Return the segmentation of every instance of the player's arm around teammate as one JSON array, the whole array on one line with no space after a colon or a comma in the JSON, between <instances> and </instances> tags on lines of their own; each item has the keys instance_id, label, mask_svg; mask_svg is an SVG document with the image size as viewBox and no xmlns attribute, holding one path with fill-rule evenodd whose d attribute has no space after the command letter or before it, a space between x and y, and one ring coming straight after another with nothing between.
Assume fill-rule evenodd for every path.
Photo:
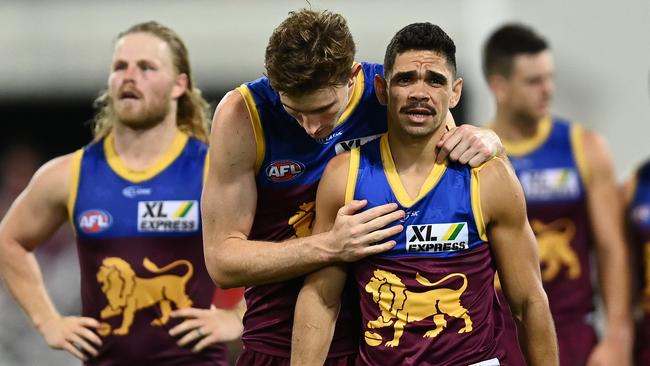
<instances>
[{"instance_id":1,"label":"player's arm around teammate","mask_svg":"<svg viewBox=\"0 0 650 366\"><path fill-rule=\"evenodd\" d=\"M308 237L289 240L279 243L247 240L252 226L257 204L257 189L255 180L256 142L248 111L242 96L238 91L231 91L220 103L215 113L211 135L210 166L202 198L202 209L204 233L204 250L208 270L214 281L223 287L249 286L286 280L308 273L329 263L341 261L354 261L369 255L387 250L394 246L394 241L382 243L384 239L402 231L400 225L386 229L381 228L404 216L403 211L396 211L397 205L384 205L357 215L353 214L365 206L364 202L355 201L341 208L332 230ZM383 244L369 246L376 241Z\"/></svg>"},{"instance_id":2,"label":"player's arm around teammate","mask_svg":"<svg viewBox=\"0 0 650 366\"><path fill-rule=\"evenodd\" d=\"M98 321L89 317L62 316L56 309L46 291L40 269L33 253L34 249L52 235L66 220L68 213L67 207L71 175L72 153L55 159L45 165L36 173L27 187L16 200L11 207L0 225L0 272L7 286L19 303L32 323L51 348L66 350L78 358L84 360L90 355L97 355L97 348L103 343L94 331L99 325Z\"/></svg>"},{"instance_id":3,"label":"player's arm around teammate","mask_svg":"<svg viewBox=\"0 0 650 366\"><path fill-rule=\"evenodd\" d=\"M631 311L631 292L628 256L624 237L623 220L623 209L613 170L613 164L606 144L603 138L594 132L582 129L583 151L586 160L587 174L586 182L589 214L594 235L600 286L603 294L606 320L606 329L603 337L590 356L587 365L591 366L604 365L631 365L633 330Z\"/></svg>"},{"instance_id":4,"label":"player's arm around teammate","mask_svg":"<svg viewBox=\"0 0 650 366\"><path fill-rule=\"evenodd\" d=\"M556 337L547 297L542 286L536 240L527 218L523 191L514 173L506 163L499 159L494 159L472 174L477 174L480 185L480 203L482 216L485 224L487 237L494 254L502 287L518 327L520 344L529 365L558 365L559 361Z\"/></svg>"}]
</instances>

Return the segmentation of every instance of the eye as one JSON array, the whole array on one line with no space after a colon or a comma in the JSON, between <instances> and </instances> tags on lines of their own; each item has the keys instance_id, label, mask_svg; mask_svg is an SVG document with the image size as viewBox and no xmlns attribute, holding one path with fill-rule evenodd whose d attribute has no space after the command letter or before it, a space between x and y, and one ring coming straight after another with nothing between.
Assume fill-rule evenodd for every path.
<instances>
[{"instance_id":1,"label":"eye","mask_svg":"<svg viewBox=\"0 0 650 366\"><path fill-rule=\"evenodd\" d=\"M406 76L402 76L404 77L398 77L396 81L398 85L408 85L410 81L410 78Z\"/></svg>"},{"instance_id":2,"label":"eye","mask_svg":"<svg viewBox=\"0 0 650 366\"><path fill-rule=\"evenodd\" d=\"M112 70L114 71L118 71L123 70L127 68L127 64L124 62L118 62L114 64Z\"/></svg>"}]
</instances>

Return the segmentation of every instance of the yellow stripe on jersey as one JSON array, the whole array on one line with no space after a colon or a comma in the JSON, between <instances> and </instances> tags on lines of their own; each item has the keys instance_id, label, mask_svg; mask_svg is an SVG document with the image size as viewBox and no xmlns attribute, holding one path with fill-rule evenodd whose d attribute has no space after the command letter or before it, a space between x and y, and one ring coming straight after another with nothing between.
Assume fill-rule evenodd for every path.
<instances>
[{"instance_id":1,"label":"yellow stripe on jersey","mask_svg":"<svg viewBox=\"0 0 650 366\"><path fill-rule=\"evenodd\" d=\"M209 171L209 167L210 157L209 159L210 154L209 149L205 157L203 172L203 177L202 182L203 188L205 185L207 180L207 176Z\"/></svg>"},{"instance_id":2,"label":"yellow stripe on jersey","mask_svg":"<svg viewBox=\"0 0 650 366\"><path fill-rule=\"evenodd\" d=\"M432 190L438 182L446 170L447 164L447 160L442 164L435 163L433 168L420 189L416 198L411 198L404 187L399 177L393 160L388 141L388 134L381 136L380 145L381 159L388 182L394 194L401 205L405 207L410 207Z\"/></svg>"},{"instance_id":3,"label":"yellow stripe on jersey","mask_svg":"<svg viewBox=\"0 0 650 366\"><path fill-rule=\"evenodd\" d=\"M355 148L350 151L350 160L349 167L348 176L345 195L345 204L351 202L354 198L354 192L355 192L358 173L360 161L360 148Z\"/></svg>"},{"instance_id":4,"label":"yellow stripe on jersey","mask_svg":"<svg viewBox=\"0 0 650 366\"><path fill-rule=\"evenodd\" d=\"M584 147L584 129L580 125L576 124L571 124L570 131L570 136L573 154L575 159L578 170L586 188L589 186L590 173L587 162L586 153Z\"/></svg>"},{"instance_id":5,"label":"yellow stripe on jersey","mask_svg":"<svg viewBox=\"0 0 650 366\"><path fill-rule=\"evenodd\" d=\"M256 152L255 173L258 173L264 160L266 148L265 147L265 140L257 106L248 86L244 84L237 88L237 89L243 97L247 107L251 121L255 139L256 141Z\"/></svg>"},{"instance_id":6,"label":"yellow stripe on jersey","mask_svg":"<svg viewBox=\"0 0 650 366\"><path fill-rule=\"evenodd\" d=\"M363 95L364 89L364 83L365 83L363 67L360 65L362 69L358 72L352 94L350 98L344 111L339 118L335 126L337 126L346 121L348 117L352 114L358 105ZM352 67L359 64L355 62Z\"/></svg>"},{"instance_id":7,"label":"yellow stripe on jersey","mask_svg":"<svg viewBox=\"0 0 650 366\"><path fill-rule=\"evenodd\" d=\"M72 227L73 233L77 234L76 233L74 222L74 208L76 204L76 198L77 198L80 175L81 165L84 150L83 148L74 152L71 157L71 167L68 198L67 207L69 220Z\"/></svg>"},{"instance_id":8,"label":"yellow stripe on jersey","mask_svg":"<svg viewBox=\"0 0 650 366\"><path fill-rule=\"evenodd\" d=\"M547 140L552 128L552 123L551 119L548 115L540 121L535 135L522 141L512 142L502 140L503 145L508 155L515 157L526 155L532 152L538 148Z\"/></svg>"},{"instance_id":9,"label":"yellow stripe on jersey","mask_svg":"<svg viewBox=\"0 0 650 366\"><path fill-rule=\"evenodd\" d=\"M103 146L106 159L108 164L115 173L125 179L133 183L139 183L150 179L159 174L175 161L182 152L189 138L188 134L178 131L170 147L160 159L150 167L143 170L134 170L127 167L116 152L114 144L114 136L112 131L105 139Z\"/></svg>"},{"instance_id":10,"label":"yellow stripe on jersey","mask_svg":"<svg viewBox=\"0 0 650 366\"><path fill-rule=\"evenodd\" d=\"M470 185L471 199L471 204L476 226L480 239L484 241L488 240L486 232L486 228L481 204L480 183L479 175L480 171L485 165L488 162L485 162L478 167L471 170L471 181ZM499 157L495 157L492 159L500 159Z\"/></svg>"}]
</instances>

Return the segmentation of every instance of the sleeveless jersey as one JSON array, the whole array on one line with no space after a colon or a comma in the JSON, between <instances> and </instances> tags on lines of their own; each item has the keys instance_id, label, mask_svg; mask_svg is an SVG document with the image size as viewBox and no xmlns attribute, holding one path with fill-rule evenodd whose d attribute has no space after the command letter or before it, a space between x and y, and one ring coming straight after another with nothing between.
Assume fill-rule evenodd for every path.
<instances>
[{"instance_id":1,"label":"sleeveless jersey","mask_svg":"<svg viewBox=\"0 0 650 366\"><path fill-rule=\"evenodd\" d=\"M176 346L177 339L167 332L182 321L168 317L171 310L190 307L210 308L214 287L205 267L203 254L200 203L207 149L204 143L179 132L169 151L155 166L142 172L135 172L125 167L113 148L112 135L75 153L69 206L70 218L76 232L81 274L82 315L97 319L101 324L98 332L103 342L97 357L89 358L85 365L99 366L120 365L227 365L225 345L213 346L196 355L190 348Z\"/></svg>"},{"instance_id":2,"label":"sleeveless jersey","mask_svg":"<svg viewBox=\"0 0 650 366\"><path fill-rule=\"evenodd\" d=\"M498 365L505 355L497 346L502 324L494 286L494 276L496 268L487 239L480 207L478 169L456 164L436 164L423 185L417 198L411 199L402 185L393 162L387 136L352 151L346 199L368 199L367 209L395 201L407 214L402 223L404 230L393 238L398 244L388 252L367 258L354 265L353 272L360 298L363 338L360 342L359 364L367 365L468 365L473 364Z\"/></svg>"},{"instance_id":3,"label":"sleeveless jersey","mask_svg":"<svg viewBox=\"0 0 650 366\"><path fill-rule=\"evenodd\" d=\"M648 161L637 171L635 187L631 202L628 208L628 216L635 245L635 258L638 258L640 268L638 282L640 285L643 316L638 335L641 340L638 344L647 347L650 336L650 161Z\"/></svg>"},{"instance_id":4,"label":"sleeveless jersey","mask_svg":"<svg viewBox=\"0 0 650 366\"><path fill-rule=\"evenodd\" d=\"M378 103L373 86L374 75L384 73L381 65L363 63L349 103L329 137L321 140L312 139L294 119L285 110L280 101L278 93L272 89L267 78L261 78L237 88L245 100L250 114L257 143L256 182L258 199L255 216L249 239L276 242L310 235L317 187L326 165L336 154L362 144L386 131L385 108ZM244 346L258 352L283 357L289 357L294 309L297 296L303 282L303 277L268 285L248 287L245 296L248 308L244 320ZM345 312L340 317L330 352L331 357L356 351L356 321Z\"/></svg>"},{"instance_id":5,"label":"sleeveless jersey","mask_svg":"<svg viewBox=\"0 0 650 366\"><path fill-rule=\"evenodd\" d=\"M530 141L515 145L504 143L506 150L523 188L526 197L529 220L538 242L543 284L548 296L552 315L557 326L585 319L594 309L592 284L590 279L591 269L589 258L590 245L592 238L585 186L586 166L581 137L582 133L579 126L557 118L553 119L547 118L540 122L537 135Z\"/></svg>"}]
</instances>

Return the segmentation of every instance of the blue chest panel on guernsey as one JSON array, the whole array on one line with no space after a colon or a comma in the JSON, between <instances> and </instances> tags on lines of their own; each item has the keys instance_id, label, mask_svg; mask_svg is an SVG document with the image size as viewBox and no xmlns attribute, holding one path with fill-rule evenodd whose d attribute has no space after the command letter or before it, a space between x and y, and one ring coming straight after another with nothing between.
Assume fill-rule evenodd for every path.
<instances>
[{"instance_id":1,"label":"blue chest panel on guernsey","mask_svg":"<svg viewBox=\"0 0 650 366\"><path fill-rule=\"evenodd\" d=\"M361 147L363 152L360 157L354 197L358 199L368 199L368 208L395 202L407 213L401 223L405 228L398 236L389 239L396 240L397 245L382 256L416 256L449 257L459 255L486 242L480 238L472 206L471 182L472 170L467 166L454 164L446 165L436 165L424 184L421 194L415 202L411 201L402 187L392 162L386 137Z\"/></svg>"},{"instance_id":2,"label":"blue chest panel on guernsey","mask_svg":"<svg viewBox=\"0 0 650 366\"><path fill-rule=\"evenodd\" d=\"M302 127L286 111L281 104L279 96L269 85L268 79L262 78L246 84L256 104L261 122L266 149L257 179L258 185L277 187L294 187L319 181L327 162L338 153L354 148L386 131L385 108L379 104L374 93L373 82L374 75L383 73L382 65L362 63L363 70L359 74L363 82L356 85L349 104L333 131L327 138L316 140L307 135Z\"/></svg>"},{"instance_id":3,"label":"blue chest panel on guernsey","mask_svg":"<svg viewBox=\"0 0 650 366\"><path fill-rule=\"evenodd\" d=\"M197 140L190 138L176 159L161 172L152 178L139 183L134 183L117 174L108 163L103 143L95 143L86 147L82 157L77 196L73 214L76 232L80 238L95 239L122 237L137 237L197 235L201 233L200 205L204 165L208 147Z\"/></svg>"},{"instance_id":4,"label":"blue chest panel on guernsey","mask_svg":"<svg viewBox=\"0 0 650 366\"><path fill-rule=\"evenodd\" d=\"M585 196L584 186L574 151L574 147L571 126L568 122L560 119L556 119L552 122L548 121L542 122L539 129L543 130L538 136L545 139L541 145L532 152L524 154L513 154L508 150L509 157L525 192L526 199L528 204L576 201L583 200Z\"/></svg>"}]
</instances>

